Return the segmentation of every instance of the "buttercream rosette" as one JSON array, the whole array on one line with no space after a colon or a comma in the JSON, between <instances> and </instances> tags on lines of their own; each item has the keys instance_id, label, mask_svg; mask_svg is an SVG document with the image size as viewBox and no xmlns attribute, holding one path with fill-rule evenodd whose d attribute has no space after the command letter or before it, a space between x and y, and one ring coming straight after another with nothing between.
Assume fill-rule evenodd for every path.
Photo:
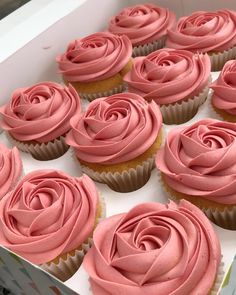
<instances>
[{"instance_id":1,"label":"buttercream rosette","mask_svg":"<svg viewBox=\"0 0 236 295\"><path fill-rule=\"evenodd\" d=\"M197 54L184 50L179 50L164 48L152 53L145 57L138 57L134 59L133 67L129 73L127 73L124 79L128 86L129 91L138 94L148 101L154 100L160 106L164 122L167 124L179 124L189 120L195 115L200 105L204 103L207 97L209 88L211 66L209 57L205 54Z\"/></svg>"},{"instance_id":2,"label":"buttercream rosette","mask_svg":"<svg viewBox=\"0 0 236 295\"><path fill-rule=\"evenodd\" d=\"M235 228L236 192L236 161L235 157L236 139L236 124L210 119L203 119L189 126L171 130L167 137L165 145L158 153L156 159L156 166L161 171L163 184L172 197L177 199L184 198L190 201L201 208L214 223L226 228Z\"/></svg>"},{"instance_id":3,"label":"buttercream rosette","mask_svg":"<svg viewBox=\"0 0 236 295\"><path fill-rule=\"evenodd\" d=\"M28 174L21 180L13 191L1 199L0 204L0 244L33 263L39 265L43 268L62 280L68 279L77 270L81 263L83 256L91 244L91 239L94 228L99 220L104 214L104 208L100 200L94 183L86 174L79 178L70 176L60 171L52 170L38 170Z\"/></svg>"},{"instance_id":4,"label":"buttercream rosette","mask_svg":"<svg viewBox=\"0 0 236 295\"><path fill-rule=\"evenodd\" d=\"M0 122L0 126L7 132L12 142L22 151L31 153L34 158L41 160L47 160L57 158L66 152L69 147L65 142L65 135L70 129L70 125L69 121L72 116L79 115L81 111L80 99L74 88L70 84L67 88L57 83L51 82L42 82L26 88L20 88L14 91L9 102L0 108L0 113L2 117Z\"/></svg>"},{"instance_id":5,"label":"buttercream rosette","mask_svg":"<svg viewBox=\"0 0 236 295\"><path fill-rule=\"evenodd\" d=\"M92 100L98 97L106 96L123 91L124 87L123 82L123 75L129 70L131 65L132 45L130 40L125 36L119 36L106 32L99 32L77 40L72 41L68 46L66 52L60 55L56 58L60 72L63 76L65 82L70 83L77 89L81 97Z\"/></svg>"},{"instance_id":6,"label":"buttercream rosette","mask_svg":"<svg viewBox=\"0 0 236 295\"><path fill-rule=\"evenodd\" d=\"M71 119L71 130L66 138L66 142L74 148L76 156L80 162L83 171L96 181L106 183L115 190L124 192L134 190L144 185L149 178L153 166L154 156L161 143L161 137L162 117L158 106L154 102L148 103L141 97L135 94L129 93L123 93L97 99L90 104L86 112L79 117L76 116Z\"/></svg>"},{"instance_id":7,"label":"buttercream rosette","mask_svg":"<svg viewBox=\"0 0 236 295\"><path fill-rule=\"evenodd\" d=\"M135 207L125 214L119 214L108 218L101 222L94 233L94 244L85 257L83 264L90 277L91 288L94 295L117 295L121 294L140 295L160 295L179 294L183 295L198 294L207 295L214 290L216 295L217 288L215 283L222 273L220 265L221 255L220 244L210 222L198 208L183 199L178 206L172 202L166 205L158 203L144 203Z\"/></svg>"},{"instance_id":8,"label":"buttercream rosette","mask_svg":"<svg viewBox=\"0 0 236 295\"><path fill-rule=\"evenodd\" d=\"M167 30L173 29L176 21L176 16L167 8L160 7L156 5L148 3L150 4L140 4L128 7L127 7L122 10L109 21L108 29L111 33L121 35L125 35L131 40L133 47L133 56L139 56L146 55L156 50L164 47L167 34Z\"/></svg>"},{"instance_id":9,"label":"buttercream rosette","mask_svg":"<svg viewBox=\"0 0 236 295\"><path fill-rule=\"evenodd\" d=\"M179 19L175 28L170 30L169 29L166 46L171 48L188 50L194 52L199 52L208 53L210 57L213 71L221 70L226 61L236 58L236 12L232 10L225 9L212 12L200 11L194 12L189 16L185 16Z\"/></svg>"},{"instance_id":10,"label":"buttercream rosette","mask_svg":"<svg viewBox=\"0 0 236 295\"><path fill-rule=\"evenodd\" d=\"M212 90L213 88L212 104L217 113L224 119L228 121L236 122L236 99L235 101L236 93L236 61L232 60L226 63L223 68L218 78L211 85Z\"/></svg>"}]
</instances>

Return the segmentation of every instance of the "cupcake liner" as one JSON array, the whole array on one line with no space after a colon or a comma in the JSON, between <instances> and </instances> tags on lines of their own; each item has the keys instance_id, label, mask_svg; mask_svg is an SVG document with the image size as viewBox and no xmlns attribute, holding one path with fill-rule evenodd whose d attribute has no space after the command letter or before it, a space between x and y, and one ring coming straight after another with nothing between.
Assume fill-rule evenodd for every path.
<instances>
[{"instance_id":1,"label":"cupcake liner","mask_svg":"<svg viewBox=\"0 0 236 295\"><path fill-rule=\"evenodd\" d=\"M21 151L30 153L35 159L40 160L51 160L59 157L63 155L69 148L65 141L65 136L61 136L52 141L51 141L47 143L34 143L28 144L30 143L21 142L15 139L8 133L7 132L8 138L12 143L14 145L18 147Z\"/></svg>"},{"instance_id":2,"label":"cupcake liner","mask_svg":"<svg viewBox=\"0 0 236 295\"><path fill-rule=\"evenodd\" d=\"M236 57L236 47L232 47L231 49L223 51L223 52L209 54L210 60L211 58L211 70L214 71L220 71L223 67L225 63L229 60L235 59Z\"/></svg>"},{"instance_id":3,"label":"cupcake liner","mask_svg":"<svg viewBox=\"0 0 236 295\"><path fill-rule=\"evenodd\" d=\"M163 36L163 37L156 41L142 45L136 46L133 47L133 51L132 56L134 57L141 56L145 56L152 52L162 48L165 46L166 36Z\"/></svg>"},{"instance_id":4,"label":"cupcake liner","mask_svg":"<svg viewBox=\"0 0 236 295\"><path fill-rule=\"evenodd\" d=\"M85 255L91 247L93 243L93 241L92 237L90 237L81 245L80 249L74 250L73 255L68 253L66 259L60 258L58 263L51 262L42 264L41 267L42 268L62 281L65 281L69 279L78 269L82 263L83 259ZM96 220L96 226L106 215L106 208L104 199L100 195L100 207L101 211L100 215Z\"/></svg>"},{"instance_id":5,"label":"cupcake liner","mask_svg":"<svg viewBox=\"0 0 236 295\"><path fill-rule=\"evenodd\" d=\"M84 99L87 99L88 101L92 101L97 98L111 96L111 95L123 92L125 90L125 86L126 85L122 84L118 86L117 87L107 91L95 93L89 93L91 94L85 93L83 93L79 92L79 96Z\"/></svg>"},{"instance_id":6,"label":"cupcake liner","mask_svg":"<svg viewBox=\"0 0 236 295\"><path fill-rule=\"evenodd\" d=\"M221 260L218 270L216 277L215 282L211 290L209 295L217 295L219 291L221 285L224 277L224 269L223 271L224 267L223 256L221 256Z\"/></svg>"},{"instance_id":7,"label":"cupcake liner","mask_svg":"<svg viewBox=\"0 0 236 295\"><path fill-rule=\"evenodd\" d=\"M164 123L167 124L180 124L185 122L191 119L197 112L199 107L206 101L208 94L209 90L209 86L208 86L204 88L204 89L199 95L189 99L174 103L175 104L161 105L160 107L163 118Z\"/></svg>"}]
</instances>

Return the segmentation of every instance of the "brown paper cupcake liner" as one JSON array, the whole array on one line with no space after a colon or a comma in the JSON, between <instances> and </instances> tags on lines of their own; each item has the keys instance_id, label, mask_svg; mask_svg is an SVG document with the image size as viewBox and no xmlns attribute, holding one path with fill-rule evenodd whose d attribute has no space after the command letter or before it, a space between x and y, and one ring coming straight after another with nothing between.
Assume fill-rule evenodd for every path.
<instances>
[{"instance_id":1,"label":"brown paper cupcake liner","mask_svg":"<svg viewBox=\"0 0 236 295\"><path fill-rule=\"evenodd\" d=\"M211 70L214 71L220 71L223 67L225 63L229 60L235 59L236 57L236 47L232 47L232 48L223 52L209 54L209 56L211 60Z\"/></svg>"},{"instance_id":2,"label":"brown paper cupcake liner","mask_svg":"<svg viewBox=\"0 0 236 295\"><path fill-rule=\"evenodd\" d=\"M151 53L152 52L162 48L165 46L166 36L163 37L156 41L142 45L136 46L133 47L133 51L132 56L134 57L141 56L145 56Z\"/></svg>"},{"instance_id":3,"label":"brown paper cupcake liner","mask_svg":"<svg viewBox=\"0 0 236 295\"><path fill-rule=\"evenodd\" d=\"M88 101L92 101L97 98L111 96L111 95L123 92L125 90L125 86L126 85L122 84L118 86L117 87L110 90L104 92L92 93L83 93L79 92L79 96L84 99L87 99Z\"/></svg>"}]
</instances>

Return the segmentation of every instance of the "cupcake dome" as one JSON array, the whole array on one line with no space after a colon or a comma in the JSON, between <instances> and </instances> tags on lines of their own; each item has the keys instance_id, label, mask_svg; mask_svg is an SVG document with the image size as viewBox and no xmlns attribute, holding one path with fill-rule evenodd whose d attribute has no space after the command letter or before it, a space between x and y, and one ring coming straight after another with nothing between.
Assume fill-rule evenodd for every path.
<instances>
[{"instance_id":1,"label":"cupcake dome","mask_svg":"<svg viewBox=\"0 0 236 295\"><path fill-rule=\"evenodd\" d=\"M156 203L144 203L135 207L126 214L121 214L110 217L100 223L94 234L94 244L85 257L83 265L90 276L91 287L94 295L102 294L111 295L127 294L134 295L200 294L207 295L213 288L218 271L221 257L219 241L209 221L199 209L186 201L182 200L179 205L171 202L167 205Z\"/></svg>"}]
</instances>

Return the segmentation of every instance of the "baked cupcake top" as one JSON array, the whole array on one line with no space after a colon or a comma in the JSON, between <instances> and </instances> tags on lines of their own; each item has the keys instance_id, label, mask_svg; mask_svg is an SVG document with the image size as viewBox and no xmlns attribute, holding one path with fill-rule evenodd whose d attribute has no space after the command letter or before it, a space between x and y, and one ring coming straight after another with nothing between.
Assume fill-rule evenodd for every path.
<instances>
[{"instance_id":1,"label":"baked cupcake top","mask_svg":"<svg viewBox=\"0 0 236 295\"><path fill-rule=\"evenodd\" d=\"M86 241L93 230L95 223L96 210L98 203L98 194L95 185L91 179L85 175L79 178L72 177L62 172L53 170L39 170L30 173L23 178L12 192L4 197L0 203L0 244L6 247L32 262L36 264L42 264L51 261L59 255L66 253L79 247L82 243Z\"/></svg>"},{"instance_id":2,"label":"baked cupcake top","mask_svg":"<svg viewBox=\"0 0 236 295\"><path fill-rule=\"evenodd\" d=\"M91 163L98 163L106 165L120 163L132 160L144 153L155 141L162 126L162 117L158 106L153 102L149 104L141 97L135 94L129 93L121 93L106 97L97 99L90 104L86 112L80 117L76 116L71 119L71 131L66 138L66 142L75 148L76 154L79 159Z\"/></svg>"},{"instance_id":3,"label":"baked cupcake top","mask_svg":"<svg viewBox=\"0 0 236 295\"><path fill-rule=\"evenodd\" d=\"M13 149L8 149L5 145L1 144L0 145L0 200L9 190L13 189L20 177L22 173L22 162L19 151L16 147L11 148Z\"/></svg>"},{"instance_id":4,"label":"baked cupcake top","mask_svg":"<svg viewBox=\"0 0 236 295\"><path fill-rule=\"evenodd\" d=\"M231 48L236 45L236 12L231 10L224 9L214 12L199 11L187 16L180 18L175 28L168 31L168 36L166 42L166 46L172 48L189 50L193 52L222 52Z\"/></svg>"},{"instance_id":5,"label":"baked cupcake top","mask_svg":"<svg viewBox=\"0 0 236 295\"><path fill-rule=\"evenodd\" d=\"M132 45L130 40L125 36L120 36L114 35L108 32L100 32L88 36L84 38L75 40L69 44L65 53L56 58L61 73L68 82L90 82L107 79L119 73L128 63L132 54Z\"/></svg>"},{"instance_id":6,"label":"baked cupcake top","mask_svg":"<svg viewBox=\"0 0 236 295\"><path fill-rule=\"evenodd\" d=\"M69 131L70 127L69 121L72 116L81 112L80 98L74 88L70 85L68 87L52 82L42 82L26 88L20 88L14 91L10 101L5 105L0 108L0 113L2 117L0 125L3 129L9 132L11 136L20 141L35 141L41 143L51 141L59 137L64 135Z\"/></svg>"},{"instance_id":7,"label":"baked cupcake top","mask_svg":"<svg viewBox=\"0 0 236 295\"><path fill-rule=\"evenodd\" d=\"M151 53L145 57L138 57L134 59L133 66L130 72L125 75L124 79L128 84L129 91L141 95L144 99L149 100L153 99L160 105L165 104L174 103L180 100L187 99L199 94L208 83L210 75L211 67L209 56L205 54L194 54L188 51L164 48Z\"/></svg>"},{"instance_id":8,"label":"baked cupcake top","mask_svg":"<svg viewBox=\"0 0 236 295\"><path fill-rule=\"evenodd\" d=\"M212 98L212 103L215 107L228 113L234 115L236 115L236 61L232 60L226 63L223 68L218 78L215 82L211 84L211 87L214 91Z\"/></svg>"},{"instance_id":9,"label":"baked cupcake top","mask_svg":"<svg viewBox=\"0 0 236 295\"><path fill-rule=\"evenodd\" d=\"M110 217L100 223L94 233L94 244L85 257L83 265L90 276L91 287L94 294L120 295L118 294L141 295L145 294L149 295L188 294L208 294L214 284L220 261L221 254L219 241L209 221L199 209L186 201L181 200L179 206L172 202L166 205L157 203L146 203L136 206L126 214L121 214Z\"/></svg>"},{"instance_id":10,"label":"baked cupcake top","mask_svg":"<svg viewBox=\"0 0 236 295\"><path fill-rule=\"evenodd\" d=\"M115 34L124 35L128 36L134 46L141 45L155 41L166 35L168 30L173 28L176 20L175 15L166 8L159 7L153 4L140 4L125 8L110 20L108 30Z\"/></svg>"},{"instance_id":11,"label":"baked cupcake top","mask_svg":"<svg viewBox=\"0 0 236 295\"><path fill-rule=\"evenodd\" d=\"M156 158L156 165L162 173L165 181L167 185L176 191L194 197L207 199L222 204L236 204L236 160L235 156L236 142L236 124L232 123L224 122L212 119L205 119L197 122L190 126L173 129L167 136L164 148L160 150Z\"/></svg>"}]
</instances>

